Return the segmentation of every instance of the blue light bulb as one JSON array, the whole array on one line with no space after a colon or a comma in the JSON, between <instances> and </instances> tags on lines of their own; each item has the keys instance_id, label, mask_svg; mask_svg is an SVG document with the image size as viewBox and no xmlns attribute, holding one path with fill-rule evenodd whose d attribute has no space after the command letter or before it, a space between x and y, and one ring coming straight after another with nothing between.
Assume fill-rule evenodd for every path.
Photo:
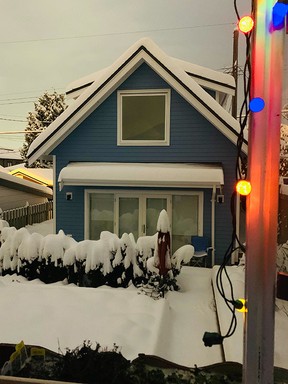
<instances>
[{"instance_id":1,"label":"blue light bulb","mask_svg":"<svg viewBox=\"0 0 288 384\"><path fill-rule=\"evenodd\" d=\"M285 23L285 17L287 13L288 9L288 7L286 4L277 2L273 7L272 15L272 19L273 27L277 30L278 28L278 30L283 28Z\"/></svg>"},{"instance_id":2,"label":"blue light bulb","mask_svg":"<svg viewBox=\"0 0 288 384\"><path fill-rule=\"evenodd\" d=\"M252 112L259 112L263 110L265 106L265 103L263 99L259 97L256 97L251 100L249 104L249 107Z\"/></svg>"}]
</instances>

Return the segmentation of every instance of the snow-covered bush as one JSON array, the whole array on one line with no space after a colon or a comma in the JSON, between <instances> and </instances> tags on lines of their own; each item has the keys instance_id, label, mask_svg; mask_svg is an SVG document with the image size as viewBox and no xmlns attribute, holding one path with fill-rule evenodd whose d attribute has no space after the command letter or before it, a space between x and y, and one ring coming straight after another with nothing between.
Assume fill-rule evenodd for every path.
<instances>
[{"instance_id":1,"label":"snow-covered bush","mask_svg":"<svg viewBox=\"0 0 288 384\"><path fill-rule=\"evenodd\" d=\"M153 287L160 286L163 293L169 285L176 287L174 283L175 277L179 272L182 264L187 262L191 255L192 246L185 246L173 255L171 266L169 222L167 214L164 209L160 214L157 225L158 232L151 236L139 237L137 243L132 233L124 233L121 238L111 232L105 231L101 232L99 240L85 240L78 242L60 230L57 234L49 234L44 237L36 233L30 234L26 228L17 230L13 227L3 227L1 234L3 244L0 249L0 273L18 273L29 279L38 278L46 283L50 283L67 279L69 283L73 283L80 286L93 287L104 285L115 287L126 287L133 283L137 287L147 285L151 280Z\"/></svg>"},{"instance_id":2,"label":"snow-covered bush","mask_svg":"<svg viewBox=\"0 0 288 384\"><path fill-rule=\"evenodd\" d=\"M15 227L3 227L1 231L1 243L4 243L13 233L17 231Z\"/></svg>"},{"instance_id":3,"label":"snow-covered bush","mask_svg":"<svg viewBox=\"0 0 288 384\"><path fill-rule=\"evenodd\" d=\"M0 245L1 247L2 239L2 230L5 228L9 227L9 223L7 221L0 219Z\"/></svg>"},{"instance_id":4,"label":"snow-covered bush","mask_svg":"<svg viewBox=\"0 0 288 384\"><path fill-rule=\"evenodd\" d=\"M0 273L3 275L11 272L11 247L12 239L8 237L4 243L2 243L2 245L0 249Z\"/></svg>"},{"instance_id":5,"label":"snow-covered bush","mask_svg":"<svg viewBox=\"0 0 288 384\"><path fill-rule=\"evenodd\" d=\"M40 234L36 233L32 233L24 237L19 247L18 252L18 265L17 270L19 274L25 277L29 280L32 280L39 277L39 255L41 244L44 237Z\"/></svg>"},{"instance_id":6,"label":"snow-covered bush","mask_svg":"<svg viewBox=\"0 0 288 384\"><path fill-rule=\"evenodd\" d=\"M39 269L39 278L46 283L50 283L63 280L67 277L67 271L63 264L64 252L78 243L72 237L68 236L61 229L57 234L51 234L47 235L42 239L39 252L39 260L40 264Z\"/></svg>"},{"instance_id":7,"label":"snow-covered bush","mask_svg":"<svg viewBox=\"0 0 288 384\"><path fill-rule=\"evenodd\" d=\"M0 266L2 263L2 274L10 274L16 272L18 264L18 250L21 243L25 237L30 235L26 228L22 228L17 230L13 227L5 227L2 231L2 245L0 249Z\"/></svg>"},{"instance_id":8,"label":"snow-covered bush","mask_svg":"<svg viewBox=\"0 0 288 384\"><path fill-rule=\"evenodd\" d=\"M157 245L157 239L158 233L156 233L152 236L142 236L138 238L136 244L136 248L139 256L139 258L140 256L145 264L146 260L154 255L155 248Z\"/></svg>"},{"instance_id":9,"label":"snow-covered bush","mask_svg":"<svg viewBox=\"0 0 288 384\"><path fill-rule=\"evenodd\" d=\"M192 258L194 254L194 250L195 251L193 246L189 244L187 244L183 246L176 250L172 256L171 261L172 266L180 271L182 265L184 264L188 264Z\"/></svg>"}]
</instances>

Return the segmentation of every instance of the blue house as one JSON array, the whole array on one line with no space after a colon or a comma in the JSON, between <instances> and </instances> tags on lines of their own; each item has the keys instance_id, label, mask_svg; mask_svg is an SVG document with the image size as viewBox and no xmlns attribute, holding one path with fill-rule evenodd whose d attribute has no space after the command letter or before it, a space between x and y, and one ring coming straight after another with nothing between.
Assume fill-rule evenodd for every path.
<instances>
[{"instance_id":1,"label":"blue house","mask_svg":"<svg viewBox=\"0 0 288 384\"><path fill-rule=\"evenodd\" d=\"M132 232L136 240L139 236L155 234L159 211L166 209L170 218L173 251L190 242L192 235L203 235L209 238L213 249L212 264L220 262L231 239L230 197L235 183L235 167L239 124L223 106L223 100L231 98L235 91L234 79L229 75L221 73L170 57L151 40L144 38L135 43L112 65L70 85L66 94L75 100L32 144L28 153L30 164L38 158L52 157L54 162L54 185L59 184L59 188L54 187L55 217L55 230L63 229L66 234L70 234L78 241L85 239L98 239L101 231L108 230L121 236L125 232ZM247 152L247 142L242 149Z\"/></svg>"}]
</instances>

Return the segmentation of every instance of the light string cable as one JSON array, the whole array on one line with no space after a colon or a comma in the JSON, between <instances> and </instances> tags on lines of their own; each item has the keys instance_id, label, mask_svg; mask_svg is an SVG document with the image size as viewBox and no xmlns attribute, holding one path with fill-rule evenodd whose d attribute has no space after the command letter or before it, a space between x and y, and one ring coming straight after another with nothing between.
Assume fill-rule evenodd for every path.
<instances>
[{"instance_id":1,"label":"light string cable","mask_svg":"<svg viewBox=\"0 0 288 384\"><path fill-rule=\"evenodd\" d=\"M231 259L233 252L240 249L245 253L245 246L243 245L238 237L236 229L236 214L237 196L235 190L232 194L230 202L230 207L232 219L232 232L231 241L224 256L222 264L220 266L216 276L216 285L220 294L231 313L231 320L230 325L226 334L223 338L227 338L233 335L237 326L237 318L235 312L238 307L240 309L242 304L235 300L233 286L232 282L226 268ZM240 111L239 123L240 129L237 140L237 151L235 173L236 182L240 179L246 179L247 175L247 159L242 150L243 143L245 142L244 131L247 126L250 111L249 108L250 90L251 78L251 62L250 58L251 54L251 46L250 42L251 38L251 32L245 33L246 45L246 57L243 74L244 90L244 96ZM237 0L234 0L234 8L238 21L241 19L237 8ZM223 276L225 276L228 284L228 288L230 292L230 298L227 297L227 288L224 288L224 281ZM252 6L251 14L253 14L253 4Z\"/></svg>"}]
</instances>

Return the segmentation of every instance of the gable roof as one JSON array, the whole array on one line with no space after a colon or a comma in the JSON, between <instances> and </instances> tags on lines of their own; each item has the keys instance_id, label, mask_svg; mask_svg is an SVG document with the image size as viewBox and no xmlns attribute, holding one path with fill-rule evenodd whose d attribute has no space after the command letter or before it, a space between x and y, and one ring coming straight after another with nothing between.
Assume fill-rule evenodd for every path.
<instances>
[{"instance_id":1,"label":"gable roof","mask_svg":"<svg viewBox=\"0 0 288 384\"><path fill-rule=\"evenodd\" d=\"M144 38L134 44L110 66L100 72L99 76L47 129L36 138L29 148L28 157L30 164L43 155L47 155L84 120L144 62L148 65L173 88L189 103L197 110L223 134L236 145L238 134L240 130L239 123L183 69L183 65L179 65L178 61L170 57L165 53L150 39ZM246 142L243 146L243 150L248 151Z\"/></svg>"},{"instance_id":2,"label":"gable roof","mask_svg":"<svg viewBox=\"0 0 288 384\"><path fill-rule=\"evenodd\" d=\"M174 61L175 65L180 67L201 86L217 91L219 91L230 95L234 95L236 87L235 83L235 79L230 75L220 72L204 67L181 60L176 58L170 57L171 61ZM92 84L101 76L107 71L108 71L110 67L108 67L98 71L76 80L69 84L66 89L66 94L69 99L76 98Z\"/></svg>"}]
</instances>

